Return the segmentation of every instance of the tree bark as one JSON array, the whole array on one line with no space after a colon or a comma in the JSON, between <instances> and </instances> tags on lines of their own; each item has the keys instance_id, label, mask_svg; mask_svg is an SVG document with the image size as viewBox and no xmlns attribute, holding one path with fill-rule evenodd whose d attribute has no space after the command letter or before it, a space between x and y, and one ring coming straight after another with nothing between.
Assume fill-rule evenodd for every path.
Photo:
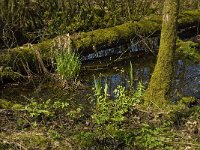
<instances>
[{"instance_id":1,"label":"tree bark","mask_svg":"<svg viewBox=\"0 0 200 150\"><path fill-rule=\"evenodd\" d=\"M155 105L159 107L162 106L167 103L168 98L169 100L170 88L172 83L173 67L173 59L175 54L176 34L178 12L179 4L179 0L165 0L163 12L162 26L161 35L160 45L159 52L157 58L157 62L150 80L150 82L144 96L145 103L149 105Z\"/></svg>"}]
</instances>

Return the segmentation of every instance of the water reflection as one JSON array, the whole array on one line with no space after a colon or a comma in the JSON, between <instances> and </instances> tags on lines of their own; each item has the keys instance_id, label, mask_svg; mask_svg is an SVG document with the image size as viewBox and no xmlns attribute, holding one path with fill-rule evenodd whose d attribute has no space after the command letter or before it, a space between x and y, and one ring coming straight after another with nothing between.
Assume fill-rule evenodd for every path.
<instances>
[{"instance_id":1,"label":"water reflection","mask_svg":"<svg viewBox=\"0 0 200 150\"><path fill-rule=\"evenodd\" d=\"M109 57L115 55L121 54L125 54L130 52L134 52L145 51L154 52L157 48L158 50L159 44L159 37L150 37L152 38L146 37L137 37L137 38L130 41L130 43L119 46L113 48L113 47L108 49L104 49L99 51L95 53L90 54L86 56L82 56L81 60L84 61L88 60L92 60L93 61L94 59L101 58Z\"/></svg>"},{"instance_id":2,"label":"water reflection","mask_svg":"<svg viewBox=\"0 0 200 150\"><path fill-rule=\"evenodd\" d=\"M184 60L178 60L176 64L176 72L176 78L174 87L176 88L178 92L185 96L194 96L198 98L200 98L200 63L195 64L188 62L190 61Z\"/></svg>"},{"instance_id":3,"label":"water reflection","mask_svg":"<svg viewBox=\"0 0 200 150\"><path fill-rule=\"evenodd\" d=\"M139 82L142 82L146 87L148 83L156 61L156 57L154 55L150 54L144 54L144 55L132 57L129 58L120 62L112 63L113 64L100 69L97 66L95 70L95 65L93 65L93 70L85 70L84 82L88 84L89 86L93 86L93 76L100 78L101 78L102 85L104 85L106 81L109 87L109 92L112 96L113 95L113 91L116 87L117 85L121 85L127 88L128 90L130 87L130 62L132 62L133 74L133 82L132 80L133 85L134 86L130 88L136 89L137 86ZM174 98L178 98L180 96L194 96L200 98L200 63L193 63L188 60L183 60L179 59L175 61L174 66L174 72L172 93Z\"/></svg>"}]
</instances>

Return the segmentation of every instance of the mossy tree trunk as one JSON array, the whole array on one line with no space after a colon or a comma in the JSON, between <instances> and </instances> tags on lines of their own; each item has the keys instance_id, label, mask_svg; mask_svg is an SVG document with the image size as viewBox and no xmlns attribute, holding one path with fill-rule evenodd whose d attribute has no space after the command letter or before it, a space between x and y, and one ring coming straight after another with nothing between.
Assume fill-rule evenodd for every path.
<instances>
[{"instance_id":1,"label":"mossy tree trunk","mask_svg":"<svg viewBox=\"0 0 200 150\"><path fill-rule=\"evenodd\" d=\"M175 53L176 35L176 29L178 13L179 4L179 0L165 0L163 12L163 18L161 34L160 47L159 52L157 58L157 62L150 80L150 82L144 96L145 102L146 104L155 105L159 107L162 106L167 103L168 98L169 100L170 88L172 83L173 67L173 58Z\"/></svg>"}]
</instances>

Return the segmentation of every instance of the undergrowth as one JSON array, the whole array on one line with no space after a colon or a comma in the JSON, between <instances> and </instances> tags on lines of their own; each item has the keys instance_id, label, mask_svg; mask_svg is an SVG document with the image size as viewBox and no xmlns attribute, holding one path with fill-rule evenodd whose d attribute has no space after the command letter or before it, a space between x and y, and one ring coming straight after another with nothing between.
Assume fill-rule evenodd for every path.
<instances>
[{"instance_id":1,"label":"undergrowth","mask_svg":"<svg viewBox=\"0 0 200 150\"><path fill-rule=\"evenodd\" d=\"M30 149L40 149L40 147L44 149L59 149L68 147L70 149L138 149L142 150L151 149L167 150L180 149L193 149L195 150L200 148L199 142L200 138L199 134L200 114L198 106L192 106L188 105L189 101L194 103L194 99L183 98L178 102L167 109L169 109L168 113L155 112L152 108L147 110L143 109L143 98L144 88L141 82L139 83L137 89L134 91L125 90L125 87L119 85L114 91L114 97L110 96L108 92L108 84L102 85L100 80L95 79L94 93L90 95L87 100L90 101L90 106L86 108L84 105L73 105L73 99L66 101L56 100L50 99L46 100L34 99L29 99L30 103L14 113L18 118L16 123L13 123L12 127L6 129L7 133L2 125L1 130L5 131L0 133L0 140L1 148ZM45 147L45 143L49 143ZM2 119L7 116L3 116ZM10 121L7 117L6 119Z\"/></svg>"},{"instance_id":2,"label":"undergrowth","mask_svg":"<svg viewBox=\"0 0 200 150\"><path fill-rule=\"evenodd\" d=\"M199 62L200 60L200 54L198 50L197 49L197 48L199 44L192 41L183 41L179 39L178 38L177 43L178 48L175 50L180 54L181 54L185 57L191 59L191 60Z\"/></svg>"},{"instance_id":3,"label":"undergrowth","mask_svg":"<svg viewBox=\"0 0 200 150\"><path fill-rule=\"evenodd\" d=\"M191 147L195 149L200 148L200 144L197 144L200 139L197 133L199 133L199 128L197 126L200 122L198 111L195 107L191 110L188 105L181 101L177 105L173 105L168 108L168 112L162 113L158 112L157 114L153 109L148 111L141 109L143 106L143 98L144 88L141 83L138 84L138 88L134 92L125 90L125 88L119 85L114 91L114 98L109 97L107 91L107 83L103 90L100 81L95 79L95 86L94 90L95 96L90 97L93 103L95 101L93 110L91 116L91 127L93 128L83 131L82 131L74 136L73 137L77 143L79 148L88 149L86 148L105 149L125 149L123 148L132 149L161 149L166 150L190 148ZM192 135L193 139L186 136L187 135ZM189 123L191 128L187 128ZM188 120L182 123L180 123L184 120ZM182 129L188 129L185 131Z\"/></svg>"}]
</instances>

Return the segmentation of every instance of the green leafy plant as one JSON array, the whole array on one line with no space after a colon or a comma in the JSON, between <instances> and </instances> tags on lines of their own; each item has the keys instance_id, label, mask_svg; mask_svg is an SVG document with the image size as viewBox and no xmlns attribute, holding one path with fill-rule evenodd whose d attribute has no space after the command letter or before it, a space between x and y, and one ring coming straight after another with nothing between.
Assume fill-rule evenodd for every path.
<instances>
[{"instance_id":1,"label":"green leafy plant","mask_svg":"<svg viewBox=\"0 0 200 150\"><path fill-rule=\"evenodd\" d=\"M142 83L143 82L139 82L136 90L134 93L132 98L133 98L136 103L141 103L142 101L143 96L145 91L144 88L145 88Z\"/></svg>"},{"instance_id":2,"label":"green leafy plant","mask_svg":"<svg viewBox=\"0 0 200 150\"><path fill-rule=\"evenodd\" d=\"M153 128L151 127L147 124L142 124L141 128L140 128L135 136L135 145L138 145L139 149L146 149L146 148L150 149L154 149L159 147L161 147L159 148L164 147L165 143L162 140L164 139L159 135L162 134L164 129L165 128Z\"/></svg>"},{"instance_id":3,"label":"green leafy plant","mask_svg":"<svg viewBox=\"0 0 200 150\"><path fill-rule=\"evenodd\" d=\"M97 95L96 108L95 112L92 116L94 123L101 125L105 123L106 122L116 122L114 123L125 121L126 118L125 115L129 110L133 109L134 104L138 103L140 102L143 95L144 89L144 88L141 83L140 83L137 90L136 91L133 96L128 95L128 93L125 89L125 87L119 86L114 90L114 94L115 94L114 100L111 100L106 96L107 90L104 90L104 95ZM107 83L105 86L105 89L107 89Z\"/></svg>"},{"instance_id":4,"label":"green leafy plant","mask_svg":"<svg viewBox=\"0 0 200 150\"><path fill-rule=\"evenodd\" d=\"M71 46L71 42L69 34L68 33L66 38L62 37L58 38L58 41L55 40L54 42L55 46L57 46L55 59L56 61L56 71L60 74L63 79L68 80L73 79L77 77L80 71L81 63L79 57L76 53L72 51Z\"/></svg>"},{"instance_id":5,"label":"green leafy plant","mask_svg":"<svg viewBox=\"0 0 200 150\"><path fill-rule=\"evenodd\" d=\"M130 91L133 87L133 79L134 81L133 76L133 66L131 60L130 62L130 72L129 70L130 78L130 82L129 80L130 87Z\"/></svg>"},{"instance_id":6,"label":"green leafy plant","mask_svg":"<svg viewBox=\"0 0 200 150\"><path fill-rule=\"evenodd\" d=\"M46 100L47 101L41 100L43 101L37 101L33 99L31 99L31 103L25 106L25 110L30 114L30 117L37 119L38 119L44 123L46 122L44 121L50 120L59 119L60 123L60 127L62 127L62 122L61 118L64 120L62 121L66 121L66 120L71 123L75 122L78 118L80 118L85 115L82 112L83 107L81 105L74 107L69 103L67 102L62 102L58 100L54 101L50 99ZM37 127L37 120L35 123Z\"/></svg>"},{"instance_id":7,"label":"green leafy plant","mask_svg":"<svg viewBox=\"0 0 200 150\"><path fill-rule=\"evenodd\" d=\"M54 116L55 112L55 110L60 110L67 109L69 105L69 103L65 102L58 102L60 101L51 102L53 101L49 99L46 101L44 101L40 103L33 99L31 99L31 103L25 106L25 110L27 110L30 114L31 117L37 117L41 115L53 117L51 116Z\"/></svg>"},{"instance_id":8,"label":"green leafy plant","mask_svg":"<svg viewBox=\"0 0 200 150\"><path fill-rule=\"evenodd\" d=\"M94 91L96 96L99 96L101 93L101 88L102 90L101 83L101 78L96 79L94 75Z\"/></svg>"},{"instance_id":9,"label":"green leafy plant","mask_svg":"<svg viewBox=\"0 0 200 150\"><path fill-rule=\"evenodd\" d=\"M177 45L178 47L176 51L183 55L187 58L190 58L191 60L198 61L200 60L200 54L197 49L196 47L198 47L198 43L194 43L193 41L183 41L179 39L177 41Z\"/></svg>"},{"instance_id":10,"label":"green leafy plant","mask_svg":"<svg viewBox=\"0 0 200 150\"><path fill-rule=\"evenodd\" d=\"M79 73L81 64L78 56L74 53L70 53L66 51L63 52L59 53L58 53L56 57L57 72L62 76L62 78L67 80L71 79L76 78Z\"/></svg>"},{"instance_id":11,"label":"green leafy plant","mask_svg":"<svg viewBox=\"0 0 200 150\"><path fill-rule=\"evenodd\" d=\"M61 135L55 130L50 130L52 129L48 130L48 134L49 134L51 138L56 139L60 139L61 137Z\"/></svg>"},{"instance_id":12,"label":"green leafy plant","mask_svg":"<svg viewBox=\"0 0 200 150\"><path fill-rule=\"evenodd\" d=\"M84 140L93 140L93 142L96 140L102 141L102 143L106 139L110 139L110 142L114 144L113 142L121 141L127 145L131 144L131 143L133 139L132 134L133 133L128 130L126 130L125 123L128 119L128 118L127 114L133 110L134 110L134 105L140 103L143 95L142 92L143 92L143 88L142 84L139 84L138 88L134 93L133 95L130 95L128 91L125 90L125 87L119 86L113 91L115 96L114 95L114 99L110 99L107 95L109 94L107 92L108 86L106 82L103 92L105 93L101 94L101 89L102 87L100 83L100 80L95 80L95 96L94 98L96 103L93 112L92 116L91 114L92 119L92 123L94 126L94 132L93 134L89 134L89 139L87 139L88 136L87 132L83 133L82 134ZM87 144L89 142L83 142L83 143Z\"/></svg>"}]
</instances>

